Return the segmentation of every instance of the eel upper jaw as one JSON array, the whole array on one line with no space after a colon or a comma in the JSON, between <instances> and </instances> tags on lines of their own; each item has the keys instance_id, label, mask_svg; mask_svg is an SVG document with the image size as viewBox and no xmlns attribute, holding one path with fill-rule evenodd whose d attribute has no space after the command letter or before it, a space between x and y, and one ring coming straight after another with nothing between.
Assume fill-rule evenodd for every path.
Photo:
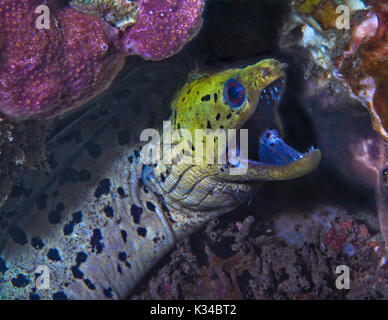
<instances>
[{"instance_id":1,"label":"eel upper jaw","mask_svg":"<svg viewBox=\"0 0 388 320\"><path fill-rule=\"evenodd\" d=\"M274 81L262 91L256 109L249 119L242 128L248 128L248 156L244 158L240 151L240 136L237 132L237 144L236 157L229 157L228 164L223 166L216 176L217 179L226 182L245 182L266 181L287 180L297 178L306 175L315 169L318 165L321 158L321 154L319 150L312 147L305 153L301 153L291 147L284 142L279 134L282 130L280 121L278 118L276 109L284 88L285 79L281 78ZM241 174L235 173L231 174L231 169L240 168ZM269 115L268 119L263 119L263 114Z\"/></svg>"}]
</instances>

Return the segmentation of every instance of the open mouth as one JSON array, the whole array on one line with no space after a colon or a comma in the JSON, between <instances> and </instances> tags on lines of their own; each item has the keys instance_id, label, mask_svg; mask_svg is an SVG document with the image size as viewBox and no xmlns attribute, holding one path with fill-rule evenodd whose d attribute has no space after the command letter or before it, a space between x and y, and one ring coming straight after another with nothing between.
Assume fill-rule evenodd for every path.
<instances>
[{"instance_id":1,"label":"open mouth","mask_svg":"<svg viewBox=\"0 0 388 320\"><path fill-rule=\"evenodd\" d=\"M244 158L244 152L241 151L240 140L240 130L237 130L237 135L236 158L229 158L229 167L239 167L243 169L240 174L226 176L226 169L221 175L223 180L236 181L277 180L284 180L296 178L304 175L315 169L319 163L321 156L320 151L311 147L306 153L302 153L296 150L283 141L280 133L282 130L281 124L277 113L277 107L285 87L285 80L281 78L274 81L262 91L258 100L258 104L255 111L241 129L248 129L248 136L247 151Z\"/></svg>"},{"instance_id":2,"label":"open mouth","mask_svg":"<svg viewBox=\"0 0 388 320\"><path fill-rule=\"evenodd\" d=\"M296 150L284 142L276 130L267 130L262 136L259 140L259 148L258 152L260 161L264 163L278 165L286 165L290 163L298 160L302 158L315 149L312 146L307 153L301 153Z\"/></svg>"},{"instance_id":3,"label":"open mouth","mask_svg":"<svg viewBox=\"0 0 388 320\"><path fill-rule=\"evenodd\" d=\"M261 92L255 112L251 116L241 129L248 129L248 159L257 162L267 162L266 160L260 158L260 149L264 150L265 147L270 145L266 143L269 139L265 139L267 131L279 132L281 125L277 115L277 107L285 88L285 78L281 78L274 81ZM238 142L239 144L240 139L238 134ZM239 149L237 154L240 154ZM273 161L267 161L270 163ZM258 145L259 147L259 153L258 150Z\"/></svg>"}]
</instances>

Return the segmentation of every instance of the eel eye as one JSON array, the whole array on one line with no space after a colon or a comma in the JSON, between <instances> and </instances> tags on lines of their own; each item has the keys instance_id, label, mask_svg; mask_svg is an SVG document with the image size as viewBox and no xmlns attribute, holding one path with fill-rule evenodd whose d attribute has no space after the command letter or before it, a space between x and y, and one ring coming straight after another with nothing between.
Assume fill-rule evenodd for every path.
<instances>
[{"instance_id":1,"label":"eel eye","mask_svg":"<svg viewBox=\"0 0 388 320\"><path fill-rule=\"evenodd\" d=\"M224 99L227 104L232 108L239 108L243 103L245 99L245 92L243 86L236 80L232 78L228 80L227 80L224 86Z\"/></svg>"}]
</instances>

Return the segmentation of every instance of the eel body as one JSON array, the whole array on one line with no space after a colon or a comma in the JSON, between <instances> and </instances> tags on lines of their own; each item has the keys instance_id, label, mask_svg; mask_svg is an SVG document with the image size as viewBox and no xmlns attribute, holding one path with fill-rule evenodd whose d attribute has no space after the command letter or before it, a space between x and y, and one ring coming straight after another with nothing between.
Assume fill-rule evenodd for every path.
<instances>
[{"instance_id":1,"label":"eel body","mask_svg":"<svg viewBox=\"0 0 388 320\"><path fill-rule=\"evenodd\" d=\"M248 166L244 174L231 175L229 171L237 167L236 163L184 163L175 157L181 153L179 146L187 147L193 157L200 151L194 149L195 142L181 136L171 145L174 162L144 163L138 137L144 127L160 127L166 109L160 95L149 94L148 81L160 78L164 72L179 77L161 63L148 73L141 69L136 78L129 81L137 84L135 97L129 97L129 89L113 108L100 106L71 125L66 135L52 141L55 152L53 173L45 175L33 173L22 181L19 198L10 201L1 213L2 231L0 239L0 299L124 299L156 262L175 246L176 242L192 233L211 219L232 210L253 196L262 181L292 179L308 173L317 166L320 156L319 150L312 150L304 154L292 151L281 142L281 126L276 107L284 86L285 66L276 60L266 59L248 67L232 69L188 81L178 93L171 104L172 112L170 119L173 129L193 132L197 129L240 129L247 124L254 134L255 150L258 145L257 136L261 142L261 154L267 161L241 159L240 166ZM144 123L141 107L131 111L132 104L151 107L160 117L156 123ZM161 80L155 86L169 96L165 81ZM280 133L274 138L270 135L276 130ZM32 188L31 196L25 192L28 187ZM215 139L216 146L221 142Z\"/></svg>"}]
</instances>

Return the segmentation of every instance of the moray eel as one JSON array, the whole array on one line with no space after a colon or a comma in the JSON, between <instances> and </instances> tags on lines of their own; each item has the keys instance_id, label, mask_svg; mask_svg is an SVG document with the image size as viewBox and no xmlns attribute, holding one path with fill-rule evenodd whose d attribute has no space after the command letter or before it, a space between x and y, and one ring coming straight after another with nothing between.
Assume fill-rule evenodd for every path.
<instances>
[{"instance_id":1,"label":"moray eel","mask_svg":"<svg viewBox=\"0 0 388 320\"><path fill-rule=\"evenodd\" d=\"M36 192L31 203L22 197L19 206L10 206L7 216L16 217L8 220L7 238L0 242L0 295L0 299L120 299L125 298L149 270L181 240L213 218L230 211L253 196L262 181L292 179L310 172L319 164L320 150L311 150L305 154L300 153L285 144L281 138L282 129L276 106L284 88L285 65L275 60L267 59L245 68L236 68L188 81L178 93L172 103L171 127L178 130L178 138L170 146L173 162L144 163L143 154L147 147L139 148L120 129L117 146L110 130L101 130L107 126L120 127L120 117L116 117L107 124L103 117L110 112L96 111L95 116L85 117L79 128L93 126L94 134L85 144L79 143L84 137L76 129L54 143L62 143L57 160L64 156L69 166ZM183 134L201 129L248 129L251 134L247 145L253 144L248 158L241 157L239 165L236 161L189 164L176 157L182 153L178 146L185 146L192 155L198 154L197 143ZM231 170L247 166L244 174L232 174ZM99 147L103 142L111 149L103 154ZM145 89L142 101L146 105L150 95ZM237 143L233 150L237 156L241 145ZM74 139L74 144L66 148L66 141ZM72 151L74 155L72 161L65 155ZM30 183L39 183L33 175ZM44 277L49 273L49 285ZM216 147L221 140L215 139ZM134 119L134 125L141 120Z\"/></svg>"}]
</instances>

